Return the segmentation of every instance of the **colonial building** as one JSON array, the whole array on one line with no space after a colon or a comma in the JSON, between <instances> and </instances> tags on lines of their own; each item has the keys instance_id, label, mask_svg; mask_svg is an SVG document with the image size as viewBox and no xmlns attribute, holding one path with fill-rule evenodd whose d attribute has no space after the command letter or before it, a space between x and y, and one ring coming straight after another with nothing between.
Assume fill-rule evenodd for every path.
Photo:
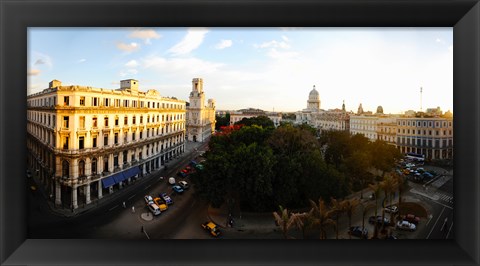
<instances>
[{"instance_id":1,"label":"colonial building","mask_svg":"<svg viewBox=\"0 0 480 266\"><path fill-rule=\"evenodd\" d=\"M249 108L247 109L243 109L231 112L230 115L230 125L234 125L236 122L240 121L244 118L251 118L259 116L267 116L273 122L275 127L279 126L282 120L282 113L272 112L266 112L260 109L257 109Z\"/></svg>"},{"instance_id":2,"label":"colonial building","mask_svg":"<svg viewBox=\"0 0 480 266\"><path fill-rule=\"evenodd\" d=\"M296 124L303 124L305 123L314 126L313 117L314 115L320 112L320 103L321 103L319 94L314 85L312 90L310 91L308 100L307 101L307 108L300 111L296 112Z\"/></svg>"},{"instance_id":3,"label":"colonial building","mask_svg":"<svg viewBox=\"0 0 480 266\"><path fill-rule=\"evenodd\" d=\"M397 146L402 153L406 153L411 152L424 155L426 160L449 159L453 159L453 117L447 114L442 117L399 117L396 122L397 126L396 141Z\"/></svg>"},{"instance_id":4,"label":"colonial building","mask_svg":"<svg viewBox=\"0 0 480 266\"><path fill-rule=\"evenodd\" d=\"M360 104L357 114L350 116L350 134L362 134L366 137L371 141L374 141L378 139L384 140L391 143L395 143L395 137L391 135L392 131L392 127L396 127L395 126L396 117L392 115L384 115L382 106L377 106L377 111L374 115L372 112L365 112L363 109L362 104Z\"/></svg>"},{"instance_id":5,"label":"colonial building","mask_svg":"<svg viewBox=\"0 0 480 266\"><path fill-rule=\"evenodd\" d=\"M321 132L325 130L349 131L350 125L350 113L346 111L345 107L345 103L342 104L342 109L335 109L324 111L317 112L312 114L312 120L311 124Z\"/></svg>"},{"instance_id":6,"label":"colonial building","mask_svg":"<svg viewBox=\"0 0 480 266\"><path fill-rule=\"evenodd\" d=\"M28 165L37 172L46 190L53 198L56 205L62 205L74 209L90 203L118 190L149 172L162 168L171 158L185 152L185 134L186 102L175 98L162 97L157 90L139 91L139 82L133 79L121 80L120 89L106 89L83 86L63 86L57 79L50 82L49 87L41 92L27 96L27 133Z\"/></svg>"},{"instance_id":7,"label":"colonial building","mask_svg":"<svg viewBox=\"0 0 480 266\"><path fill-rule=\"evenodd\" d=\"M203 89L203 79L199 78L194 78L192 81L192 90L189 98L190 102L187 108L187 113L186 118L187 123L186 128L187 136L188 140L197 142L203 142L209 139L215 129L215 101L212 99L208 99L208 103L209 104L205 105L205 95Z\"/></svg>"}]
</instances>

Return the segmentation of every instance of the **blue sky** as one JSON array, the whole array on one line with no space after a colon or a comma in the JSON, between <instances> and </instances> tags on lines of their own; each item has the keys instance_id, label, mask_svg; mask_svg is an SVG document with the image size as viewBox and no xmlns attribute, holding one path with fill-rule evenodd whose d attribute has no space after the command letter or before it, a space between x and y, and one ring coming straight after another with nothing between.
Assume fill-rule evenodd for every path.
<instances>
[{"instance_id":1,"label":"blue sky","mask_svg":"<svg viewBox=\"0 0 480 266\"><path fill-rule=\"evenodd\" d=\"M340 108L344 99L347 110L356 111L361 102L365 110L375 111L378 105L382 105L385 113L402 113L407 110L420 110L420 87L423 87L422 109L439 106L444 111L453 110L453 28L28 28L28 94L35 93L47 88L50 80L57 79L68 85L80 85L111 89L119 88L119 80L132 78L140 81L140 90L156 89L164 96L172 96L188 101L192 78L203 78L206 97L216 99L217 109L232 110L251 107L271 111L296 111L306 108L308 95L314 84L320 95L322 109Z\"/></svg>"}]
</instances>

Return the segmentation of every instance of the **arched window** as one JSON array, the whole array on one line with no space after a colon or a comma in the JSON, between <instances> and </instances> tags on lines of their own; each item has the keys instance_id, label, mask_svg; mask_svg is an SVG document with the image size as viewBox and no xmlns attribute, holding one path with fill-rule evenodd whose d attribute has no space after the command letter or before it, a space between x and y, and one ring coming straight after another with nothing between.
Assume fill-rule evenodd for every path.
<instances>
[{"instance_id":1,"label":"arched window","mask_svg":"<svg viewBox=\"0 0 480 266\"><path fill-rule=\"evenodd\" d=\"M79 161L78 171L79 173L79 177L85 176L85 162L86 161L83 160Z\"/></svg>"},{"instance_id":2,"label":"arched window","mask_svg":"<svg viewBox=\"0 0 480 266\"><path fill-rule=\"evenodd\" d=\"M62 177L69 178L69 162L65 160L62 163Z\"/></svg>"}]
</instances>

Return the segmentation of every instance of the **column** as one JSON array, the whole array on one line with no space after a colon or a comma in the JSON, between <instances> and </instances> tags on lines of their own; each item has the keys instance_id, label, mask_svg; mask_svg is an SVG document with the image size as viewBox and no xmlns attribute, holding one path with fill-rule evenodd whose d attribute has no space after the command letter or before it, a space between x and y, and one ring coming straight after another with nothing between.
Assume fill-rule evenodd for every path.
<instances>
[{"instance_id":1,"label":"column","mask_svg":"<svg viewBox=\"0 0 480 266\"><path fill-rule=\"evenodd\" d=\"M85 187L84 189L86 189L85 193L86 195L86 204L90 204L91 203L90 194L91 190L90 192L91 189L90 184L89 182Z\"/></svg>"},{"instance_id":2,"label":"column","mask_svg":"<svg viewBox=\"0 0 480 266\"><path fill-rule=\"evenodd\" d=\"M61 199L61 186L59 181L57 180L55 183L55 205L60 205L62 204Z\"/></svg>"},{"instance_id":3,"label":"column","mask_svg":"<svg viewBox=\"0 0 480 266\"><path fill-rule=\"evenodd\" d=\"M103 197L102 194L102 184L101 180L102 179L98 180L98 199L101 199Z\"/></svg>"},{"instance_id":4,"label":"column","mask_svg":"<svg viewBox=\"0 0 480 266\"><path fill-rule=\"evenodd\" d=\"M72 201L73 209L77 209L78 208L77 197L77 187L74 185L72 188Z\"/></svg>"}]
</instances>

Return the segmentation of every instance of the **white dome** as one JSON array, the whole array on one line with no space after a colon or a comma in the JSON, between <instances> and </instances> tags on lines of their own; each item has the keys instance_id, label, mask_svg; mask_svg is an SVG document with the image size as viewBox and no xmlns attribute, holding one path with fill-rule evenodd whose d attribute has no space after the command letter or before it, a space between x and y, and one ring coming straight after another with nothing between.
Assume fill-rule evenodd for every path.
<instances>
[{"instance_id":1,"label":"white dome","mask_svg":"<svg viewBox=\"0 0 480 266\"><path fill-rule=\"evenodd\" d=\"M315 85L314 88L310 91L309 95L309 99L312 100L318 100L320 99L318 91L315 89Z\"/></svg>"}]
</instances>

